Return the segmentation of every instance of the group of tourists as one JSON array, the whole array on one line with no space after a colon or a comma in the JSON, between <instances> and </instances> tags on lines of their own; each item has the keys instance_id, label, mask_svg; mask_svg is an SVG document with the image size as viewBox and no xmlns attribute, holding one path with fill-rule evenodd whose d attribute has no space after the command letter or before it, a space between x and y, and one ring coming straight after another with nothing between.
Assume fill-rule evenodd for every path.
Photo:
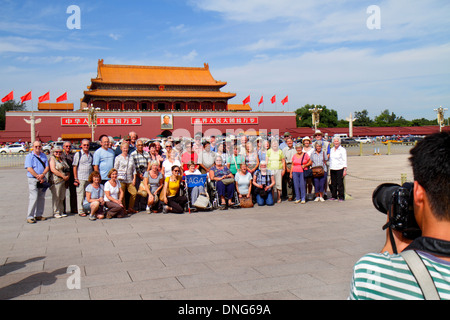
<instances>
[{"instance_id":1,"label":"group of tourists","mask_svg":"<svg viewBox=\"0 0 450 320\"><path fill-rule=\"evenodd\" d=\"M69 213L85 216L92 220L107 218L122 218L144 210L148 213L184 213L187 207L194 209L196 201L211 185L217 195L219 209L271 205L285 200L302 204L307 201L307 194L314 194L314 201L322 203L325 199L342 201L346 198L343 181L347 168L347 156L345 148L341 147L339 137L333 137L331 142L324 140L321 131L317 130L312 138L293 139L288 132L280 139L253 138L245 135L231 139L220 139L213 136L203 140L202 135L196 135L194 139L180 140L169 138L162 144L158 141L149 143L131 131L117 148L113 149L115 141L107 135L100 136L100 148L93 152L89 152L90 142L87 138L81 141L81 151L72 152L72 144L68 142L53 148L49 158L42 152L42 143L38 141L33 142L33 150L27 156L25 162L29 188L29 204L27 222L32 223L43 220L45 191L50 188L52 196L52 213L55 218L65 217ZM187 188L183 183L187 175L207 175L208 184ZM66 192L69 188L70 202L66 203ZM329 185L331 197L325 197Z\"/></svg>"}]
</instances>

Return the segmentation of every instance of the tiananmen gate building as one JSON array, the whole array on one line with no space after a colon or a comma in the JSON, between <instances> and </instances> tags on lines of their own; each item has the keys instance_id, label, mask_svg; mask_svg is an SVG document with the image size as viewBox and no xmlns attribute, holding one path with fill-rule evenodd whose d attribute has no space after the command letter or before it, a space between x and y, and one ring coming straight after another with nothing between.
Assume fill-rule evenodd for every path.
<instances>
[{"instance_id":1,"label":"tiananmen gate building","mask_svg":"<svg viewBox=\"0 0 450 320\"><path fill-rule=\"evenodd\" d=\"M36 138L45 141L61 139L74 141L91 137L91 130L88 125L88 114L84 110L90 106L96 109L97 121L95 131L95 140L103 133L117 138L125 136L131 131L135 131L139 137L154 138L158 136L192 137L199 132L207 136L243 132L248 134L271 133L283 133L290 128L296 128L296 116L294 112L253 112L249 105L227 103L237 94L221 91L227 82L214 80L207 63L202 67L176 67L117 65L105 64L101 58L98 62L97 77L92 79L80 102L80 109L75 111L72 104L50 103L39 103L37 112L33 112L34 117L41 120L35 126ZM24 121L31 118L32 112L7 112L5 132L0 133L0 140L5 142L30 140L30 125Z\"/></svg>"},{"instance_id":2,"label":"tiananmen gate building","mask_svg":"<svg viewBox=\"0 0 450 320\"><path fill-rule=\"evenodd\" d=\"M237 94L221 91L228 83L215 80L207 63L202 67L180 67L117 65L106 64L99 59L96 78L91 79L80 101L80 107L76 111L72 103L38 103L38 112L6 112L5 130L0 133L0 143L31 140L30 124L26 122L32 115L38 120L35 125L35 137L44 142L59 140L79 141L84 138L91 138L91 130L88 124L87 108L95 109L97 118L94 139L98 140L99 136L103 134L120 138L126 136L131 131L135 131L139 137L154 138L159 136L192 137L199 132L205 136L244 133L248 135L269 134L282 136L287 130L295 137L311 136L314 132L312 128L296 128L296 112L254 112L249 105L228 103ZM424 135L439 131L439 126L426 127L393 127L385 128L353 127L353 136L402 135L413 134ZM323 132L330 136L336 133L349 133L349 128L321 128Z\"/></svg>"}]
</instances>

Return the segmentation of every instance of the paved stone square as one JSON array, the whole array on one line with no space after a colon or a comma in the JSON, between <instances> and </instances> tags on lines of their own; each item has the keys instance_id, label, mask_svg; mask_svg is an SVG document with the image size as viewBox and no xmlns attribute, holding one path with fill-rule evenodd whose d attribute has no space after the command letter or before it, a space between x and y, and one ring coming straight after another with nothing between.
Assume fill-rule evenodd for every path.
<instances>
[{"instance_id":1,"label":"paved stone square","mask_svg":"<svg viewBox=\"0 0 450 320\"><path fill-rule=\"evenodd\" d=\"M347 298L353 265L362 254L381 250L386 237L381 228L387 218L373 207L371 196L375 187L383 182L400 182L402 172L412 181L412 174L406 154L377 156L350 156L346 181L347 201L308 202L304 205L286 201L274 206L185 214L149 214L141 212L128 218L92 221L75 215L60 219L51 218L51 193L47 190L45 215L50 219L30 225L25 222L28 202L28 189L24 168L0 168L0 299L33 299L46 300L67 299L88 300L111 299L142 299L221 300L270 299L277 300L306 299L310 300L323 299L342 300ZM74 288L74 274L67 272L70 265L80 271L80 288Z\"/></svg>"}]
</instances>

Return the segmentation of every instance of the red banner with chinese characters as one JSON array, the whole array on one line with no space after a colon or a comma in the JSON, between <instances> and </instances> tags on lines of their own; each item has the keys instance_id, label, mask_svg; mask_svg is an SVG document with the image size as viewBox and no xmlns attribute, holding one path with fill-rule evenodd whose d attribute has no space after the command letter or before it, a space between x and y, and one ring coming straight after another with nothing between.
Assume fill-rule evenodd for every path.
<instances>
[{"instance_id":1,"label":"red banner with chinese characters","mask_svg":"<svg viewBox=\"0 0 450 320\"><path fill-rule=\"evenodd\" d=\"M236 125L253 125L258 124L258 117L192 117L191 119L191 123L192 125L196 124L209 125L218 125L222 124L231 125L229 124Z\"/></svg>"},{"instance_id":2,"label":"red banner with chinese characters","mask_svg":"<svg viewBox=\"0 0 450 320\"><path fill-rule=\"evenodd\" d=\"M109 117L105 118L101 117L97 117L97 125L101 126L102 125L142 125L141 117ZM61 117L61 126L88 126L88 117Z\"/></svg>"}]
</instances>

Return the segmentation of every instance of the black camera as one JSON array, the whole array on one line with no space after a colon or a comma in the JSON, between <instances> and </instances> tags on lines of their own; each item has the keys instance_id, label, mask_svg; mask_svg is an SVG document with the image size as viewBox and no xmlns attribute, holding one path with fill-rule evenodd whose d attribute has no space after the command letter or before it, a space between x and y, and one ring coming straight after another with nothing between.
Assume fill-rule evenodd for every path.
<instances>
[{"instance_id":1,"label":"black camera","mask_svg":"<svg viewBox=\"0 0 450 320\"><path fill-rule=\"evenodd\" d=\"M413 183L407 182L401 186L397 184L385 183L378 186L374 191L372 197L373 204L378 211L389 215L388 223L383 226L383 231L387 228L391 228L397 231L400 231L405 238L413 240L421 235L421 231L417 223L414 215L413 200Z\"/></svg>"}]
</instances>

